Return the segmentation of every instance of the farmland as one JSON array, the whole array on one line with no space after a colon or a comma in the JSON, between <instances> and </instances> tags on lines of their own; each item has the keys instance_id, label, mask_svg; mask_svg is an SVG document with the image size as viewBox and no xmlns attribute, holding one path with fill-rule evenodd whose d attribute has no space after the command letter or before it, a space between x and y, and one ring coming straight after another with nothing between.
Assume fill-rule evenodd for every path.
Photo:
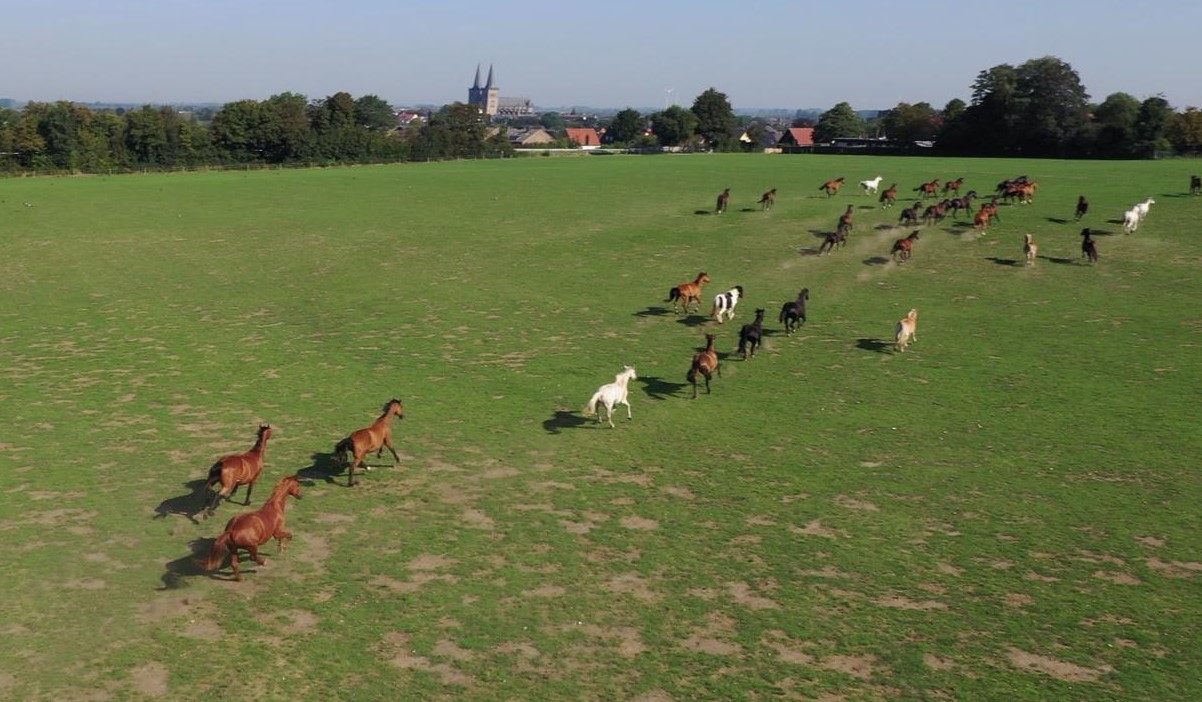
<instances>
[{"instance_id":1,"label":"farmland","mask_svg":"<svg viewBox=\"0 0 1202 702\"><path fill-rule=\"evenodd\" d=\"M478 699L482 700L905 699L1200 699L1200 451L1202 199L1184 194L1197 163L1044 161L706 155L518 159L342 169L0 180L0 530L6 595L0 602L0 695L12 699ZM236 582L199 572L191 561L244 506L224 503L213 520L191 521L203 498L194 489L217 456L249 449L260 421L275 427L254 506L284 474L301 473L305 496L287 507L292 546ZM907 264L888 261L899 207L883 212L853 184L879 174L903 192L937 176L988 193L999 180L1026 173L1041 184L1032 204L1007 206L986 235L953 220L925 228ZM401 465L385 454L352 490L331 463L333 444L373 420L390 397L403 398L406 416L394 426ZM630 364L633 420L599 425L579 413L591 393ZM717 332L723 375L695 401L683 377L706 332ZM700 315L674 315L666 292L704 270L711 276ZM738 326L766 307L767 343L752 361L734 356ZM786 338L775 313L804 286L811 290L808 324ZM747 291L731 324L706 320L711 296L739 284ZM826 257L813 253L849 203L856 223L847 245ZM893 324L912 307L920 310L917 340L904 355L891 352ZM1149 195L1157 202L1131 237L1114 220ZM1080 263L1080 226L1094 228L1100 263ZM1022 265L1022 234L1039 242L1036 265ZM754 201L772 186L780 189L774 210L761 212ZM850 183L832 199L816 189L838 175ZM1093 203L1084 223L1071 222L1078 194ZM708 214L725 187L733 192L727 213Z\"/></svg>"}]
</instances>

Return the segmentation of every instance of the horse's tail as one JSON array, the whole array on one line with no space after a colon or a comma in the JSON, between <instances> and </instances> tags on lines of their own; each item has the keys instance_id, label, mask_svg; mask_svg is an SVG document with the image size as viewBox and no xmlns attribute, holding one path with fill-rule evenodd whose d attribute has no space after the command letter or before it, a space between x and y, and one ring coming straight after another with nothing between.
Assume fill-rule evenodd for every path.
<instances>
[{"instance_id":1,"label":"horse's tail","mask_svg":"<svg viewBox=\"0 0 1202 702\"><path fill-rule=\"evenodd\" d=\"M710 316L716 318L719 312L719 308L716 302L711 309Z\"/></svg>"},{"instance_id":2,"label":"horse's tail","mask_svg":"<svg viewBox=\"0 0 1202 702\"><path fill-rule=\"evenodd\" d=\"M693 359L689 370L686 375L687 382L695 385L697 377L700 367L699 356Z\"/></svg>"},{"instance_id":3,"label":"horse's tail","mask_svg":"<svg viewBox=\"0 0 1202 702\"><path fill-rule=\"evenodd\" d=\"M348 436L337 444L334 449L334 454L339 463L345 464L348 454L353 454L354 450L354 443L352 438Z\"/></svg>"},{"instance_id":4,"label":"horse's tail","mask_svg":"<svg viewBox=\"0 0 1202 702\"><path fill-rule=\"evenodd\" d=\"M601 397L602 393L598 390L592 397L584 409L583 412L585 416L592 416L596 414L596 406Z\"/></svg>"},{"instance_id":5,"label":"horse's tail","mask_svg":"<svg viewBox=\"0 0 1202 702\"><path fill-rule=\"evenodd\" d=\"M206 488L210 487L220 482L223 463L221 460L217 460L211 467L205 484Z\"/></svg>"},{"instance_id":6,"label":"horse's tail","mask_svg":"<svg viewBox=\"0 0 1202 702\"><path fill-rule=\"evenodd\" d=\"M664 302L673 302L679 300L681 296L680 292L679 287L674 287L670 289L670 290L668 299Z\"/></svg>"},{"instance_id":7,"label":"horse's tail","mask_svg":"<svg viewBox=\"0 0 1202 702\"><path fill-rule=\"evenodd\" d=\"M789 308L787 304L784 306L782 306L781 310L778 316L778 322L783 324L786 320Z\"/></svg>"},{"instance_id":8,"label":"horse's tail","mask_svg":"<svg viewBox=\"0 0 1202 702\"><path fill-rule=\"evenodd\" d=\"M224 532L216 539L207 556L202 559L197 559L197 565L205 571L212 571L218 569L224 560L225 553L229 548L231 537L229 532Z\"/></svg>"}]
</instances>

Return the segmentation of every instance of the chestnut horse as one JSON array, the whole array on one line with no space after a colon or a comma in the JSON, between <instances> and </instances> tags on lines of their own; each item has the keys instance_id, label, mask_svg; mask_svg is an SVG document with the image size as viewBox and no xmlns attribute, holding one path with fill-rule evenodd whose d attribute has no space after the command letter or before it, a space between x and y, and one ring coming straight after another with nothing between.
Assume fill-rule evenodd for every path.
<instances>
[{"instance_id":1,"label":"chestnut horse","mask_svg":"<svg viewBox=\"0 0 1202 702\"><path fill-rule=\"evenodd\" d=\"M399 463L399 457L392 445L391 433L393 416L404 419L404 410L401 400L394 398L385 404L381 414L371 426L355 431L336 445L334 451L338 464L346 466L348 453L353 455L353 461L349 464L348 479L348 488L357 484L352 475L356 467L362 466L365 471L370 471L371 467L364 462L368 454L375 450L377 458L381 456L384 448L388 448L394 458L394 463Z\"/></svg>"},{"instance_id":2,"label":"chestnut horse","mask_svg":"<svg viewBox=\"0 0 1202 702\"><path fill-rule=\"evenodd\" d=\"M959 189L964 181L964 177L960 177L953 180L946 182L942 189L945 196L952 192L958 193Z\"/></svg>"},{"instance_id":3,"label":"chestnut horse","mask_svg":"<svg viewBox=\"0 0 1202 702\"><path fill-rule=\"evenodd\" d=\"M207 518L213 515L221 499L231 499L240 485L247 485L245 505L250 506L251 492L262 471L266 445L272 433L270 425L261 425L258 430L256 442L250 450L242 453L222 456L211 466L205 486L207 492L212 490L212 498L208 500L206 508L202 508ZM218 484L222 485L219 490L213 488Z\"/></svg>"},{"instance_id":4,"label":"chestnut horse","mask_svg":"<svg viewBox=\"0 0 1202 702\"><path fill-rule=\"evenodd\" d=\"M938 194L938 190L940 182L939 178L935 180L921 184L913 190L920 193L922 198L931 197L936 197Z\"/></svg>"},{"instance_id":5,"label":"chestnut horse","mask_svg":"<svg viewBox=\"0 0 1202 702\"><path fill-rule=\"evenodd\" d=\"M897 195L897 184L895 183L881 193L879 200L883 208L888 208L894 205Z\"/></svg>"},{"instance_id":6,"label":"chestnut horse","mask_svg":"<svg viewBox=\"0 0 1202 702\"><path fill-rule=\"evenodd\" d=\"M904 262L909 260L914 242L919 239L919 232L916 230L906 237L895 241L891 250L891 255L895 261Z\"/></svg>"},{"instance_id":7,"label":"chestnut horse","mask_svg":"<svg viewBox=\"0 0 1202 702\"><path fill-rule=\"evenodd\" d=\"M265 564L265 559L258 554L258 547L273 539L277 540L279 553L283 552L287 541L291 540L293 534L284 530L286 498L292 496L301 499L302 493L298 478L294 475L281 479L263 506L258 510L233 517L228 522L223 533L218 536L207 557L197 564L206 571L215 571L223 564L225 552L229 552L235 579L239 581L243 579L239 568L238 549L245 550L251 559L261 566Z\"/></svg>"},{"instance_id":8,"label":"chestnut horse","mask_svg":"<svg viewBox=\"0 0 1202 702\"><path fill-rule=\"evenodd\" d=\"M806 311L807 302L809 298L809 293L808 288L803 288L799 293L795 301L788 302L783 305L777 320L784 324L787 335L792 333L795 328L805 324L807 316Z\"/></svg>"},{"instance_id":9,"label":"chestnut horse","mask_svg":"<svg viewBox=\"0 0 1202 702\"><path fill-rule=\"evenodd\" d=\"M730 188L726 188L723 192L718 195L716 205L715 214L720 214L726 211L728 205L730 194Z\"/></svg>"},{"instance_id":10,"label":"chestnut horse","mask_svg":"<svg viewBox=\"0 0 1202 702\"><path fill-rule=\"evenodd\" d=\"M669 298L664 302L672 302L674 311L679 312L677 303L682 303L686 314L690 312L689 307L690 303L701 304L701 288L704 283L710 282L709 276L704 272L700 272L694 281L683 283L670 289Z\"/></svg>"},{"instance_id":11,"label":"chestnut horse","mask_svg":"<svg viewBox=\"0 0 1202 702\"><path fill-rule=\"evenodd\" d=\"M763 194L757 204L761 204L762 210L769 210L773 207L776 197L777 189L773 188Z\"/></svg>"},{"instance_id":12,"label":"chestnut horse","mask_svg":"<svg viewBox=\"0 0 1202 702\"><path fill-rule=\"evenodd\" d=\"M721 376L720 366L715 349L715 334L706 334L707 345L703 351L695 355L692 361L691 366L686 376L687 381L693 385L693 400L698 396L697 379L698 373L704 377L708 395L711 391L710 384L711 379L715 371L720 378Z\"/></svg>"},{"instance_id":13,"label":"chestnut horse","mask_svg":"<svg viewBox=\"0 0 1202 702\"><path fill-rule=\"evenodd\" d=\"M839 177L839 178L825 182L818 190L823 191L830 197L836 195L839 191L845 181L845 177Z\"/></svg>"}]
</instances>

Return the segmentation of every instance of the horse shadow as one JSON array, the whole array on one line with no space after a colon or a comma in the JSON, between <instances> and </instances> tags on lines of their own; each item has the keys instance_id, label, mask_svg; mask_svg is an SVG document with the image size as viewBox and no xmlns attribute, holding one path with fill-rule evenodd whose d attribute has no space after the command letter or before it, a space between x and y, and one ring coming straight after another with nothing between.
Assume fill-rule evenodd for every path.
<instances>
[{"instance_id":1,"label":"horse shadow","mask_svg":"<svg viewBox=\"0 0 1202 702\"><path fill-rule=\"evenodd\" d=\"M888 223L879 223L872 228L876 231L883 231L890 230L896 228L895 225Z\"/></svg>"},{"instance_id":2,"label":"horse shadow","mask_svg":"<svg viewBox=\"0 0 1202 702\"><path fill-rule=\"evenodd\" d=\"M880 353L884 353L892 348L892 344L884 340L869 338L862 338L857 340L856 347L862 350Z\"/></svg>"},{"instance_id":3,"label":"horse shadow","mask_svg":"<svg viewBox=\"0 0 1202 702\"><path fill-rule=\"evenodd\" d=\"M202 577L216 578L217 576L201 568L196 560L205 558L217 539L210 537L200 537L189 542L189 555L168 562L165 567L165 571L160 577L162 584L157 590L162 591L179 589L188 585L187 578Z\"/></svg>"},{"instance_id":4,"label":"horse shadow","mask_svg":"<svg viewBox=\"0 0 1202 702\"><path fill-rule=\"evenodd\" d=\"M641 376L636 380L644 385L644 391L649 398L656 400L663 400L686 387L688 383L677 383L669 382L659 377L649 376Z\"/></svg>"},{"instance_id":5,"label":"horse shadow","mask_svg":"<svg viewBox=\"0 0 1202 702\"><path fill-rule=\"evenodd\" d=\"M748 213L752 213L760 211L758 208L750 207L745 207L738 210L741 212Z\"/></svg>"},{"instance_id":6,"label":"horse shadow","mask_svg":"<svg viewBox=\"0 0 1202 702\"><path fill-rule=\"evenodd\" d=\"M173 514L181 515L187 518L195 524L200 524L195 515L203 511L206 506L206 496L205 492L206 479L202 478L185 482L183 486L187 490L185 494L163 500L155 509L155 516L151 519L164 519Z\"/></svg>"},{"instance_id":7,"label":"horse shadow","mask_svg":"<svg viewBox=\"0 0 1202 702\"><path fill-rule=\"evenodd\" d=\"M542 422L544 429L551 434L560 434L563 429L574 428L579 428L592 421L574 411L556 410L552 417Z\"/></svg>"},{"instance_id":8,"label":"horse shadow","mask_svg":"<svg viewBox=\"0 0 1202 702\"><path fill-rule=\"evenodd\" d=\"M820 249L816 248L802 248L798 251L800 255L807 256L817 256L821 255Z\"/></svg>"},{"instance_id":9,"label":"horse shadow","mask_svg":"<svg viewBox=\"0 0 1202 702\"><path fill-rule=\"evenodd\" d=\"M1121 225L1125 222L1121 219L1110 219L1106 220L1107 223ZM1091 231L1092 233L1092 228Z\"/></svg>"},{"instance_id":10,"label":"horse shadow","mask_svg":"<svg viewBox=\"0 0 1202 702\"><path fill-rule=\"evenodd\" d=\"M1055 264L1068 265L1074 264L1076 261L1070 258L1054 257L1041 255L1037 257Z\"/></svg>"},{"instance_id":11,"label":"horse shadow","mask_svg":"<svg viewBox=\"0 0 1202 702\"><path fill-rule=\"evenodd\" d=\"M1111 236L1116 234L1116 232L1109 230L1103 230L1091 228L1090 229L1091 236Z\"/></svg>"},{"instance_id":12,"label":"horse shadow","mask_svg":"<svg viewBox=\"0 0 1202 702\"><path fill-rule=\"evenodd\" d=\"M882 256L875 256L864 259L863 264L871 266L884 265L889 263L890 259Z\"/></svg>"},{"instance_id":13,"label":"horse shadow","mask_svg":"<svg viewBox=\"0 0 1202 702\"><path fill-rule=\"evenodd\" d=\"M677 323L690 327L699 327L704 325L708 322L709 318L706 316L694 314L691 314L687 316L679 319L678 318Z\"/></svg>"},{"instance_id":14,"label":"horse shadow","mask_svg":"<svg viewBox=\"0 0 1202 702\"><path fill-rule=\"evenodd\" d=\"M816 238L825 240L830 233L831 232L813 229L810 229L809 232L812 236Z\"/></svg>"},{"instance_id":15,"label":"horse shadow","mask_svg":"<svg viewBox=\"0 0 1202 702\"><path fill-rule=\"evenodd\" d=\"M309 481L321 480L327 483L334 483L336 475L344 474L346 467L339 462L333 453L315 452L311 455L311 465L300 469L296 473L297 477Z\"/></svg>"},{"instance_id":16,"label":"horse shadow","mask_svg":"<svg viewBox=\"0 0 1202 702\"><path fill-rule=\"evenodd\" d=\"M699 215L703 216L712 214L712 211L707 209L700 209L694 211L693 215Z\"/></svg>"},{"instance_id":17,"label":"horse shadow","mask_svg":"<svg viewBox=\"0 0 1202 702\"><path fill-rule=\"evenodd\" d=\"M986 259L1000 265L1005 266L1016 267L1021 265L1021 261L1014 259L1009 259L997 257L986 257Z\"/></svg>"},{"instance_id":18,"label":"horse shadow","mask_svg":"<svg viewBox=\"0 0 1202 702\"><path fill-rule=\"evenodd\" d=\"M1064 218L1052 217L1046 217L1045 219L1051 223L1060 224L1068 224L1069 220Z\"/></svg>"},{"instance_id":19,"label":"horse shadow","mask_svg":"<svg viewBox=\"0 0 1202 702\"><path fill-rule=\"evenodd\" d=\"M649 306L644 310L633 313L633 316L646 317L667 315L673 311L661 306Z\"/></svg>"}]
</instances>

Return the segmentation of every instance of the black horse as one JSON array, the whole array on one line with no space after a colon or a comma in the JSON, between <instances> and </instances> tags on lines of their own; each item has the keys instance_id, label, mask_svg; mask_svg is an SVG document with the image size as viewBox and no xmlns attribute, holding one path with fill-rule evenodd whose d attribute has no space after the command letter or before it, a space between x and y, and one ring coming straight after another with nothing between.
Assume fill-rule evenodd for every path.
<instances>
[{"instance_id":1,"label":"black horse","mask_svg":"<svg viewBox=\"0 0 1202 702\"><path fill-rule=\"evenodd\" d=\"M1196 175L1192 175L1190 178L1190 195L1198 195L1202 194L1202 176Z\"/></svg>"},{"instance_id":2,"label":"black horse","mask_svg":"<svg viewBox=\"0 0 1202 702\"><path fill-rule=\"evenodd\" d=\"M753 322L743 325L740 330L740 336L738 352L743 359L750 357L754 357L756 349L761 345L763 334L763 322L765 313L765 309L762 308L755 310L755 318Z\"/></svg>"},{"instance_id":3,"label":"black horse","mask_svg":"<svg viewBox=\"0 0 1202 702\"><path fill-rule=\"evenodd\" d=\"M1091 264L1097 262L1098 258L1098 254L1096 244L1091 237L1091 233L1089 228L1082 229L1081 236L1083 237L1082 246L1083 257L1087 257Z\"/></svg>"},{"instance_id":4,"label":"black horse","mask_svg":"<svg viewBox=\"0 0 1202 702\"><path fill-rule=\"evenodd\" d=\"M841 226L834 232L827 234L823 242L819 247L818 252L821 256L822 252L831 253L836 246L843 246L846 242L848 232L847 228Z\"/></svg>"},{"instance_id":5,"label":"black horse","mask_svg":"<svg viewBox=\"0 0 1202 702\"><path fill-rule=\"evenodd\" d=\"M809 296L808 288L803 288L799 293L796 300L784 304L781 309L778 320L784 324L786 334L791 334L795 328L805 324L807 316L806 307Z\"/></svg>"},{"instance_id":6,"label":"black horse","mask_svg":"<svg viewBox=\"0 0 1202 702\"><path fill-rule=\"evenodd\" d=\"M922 203L916 201L912 207L904 209L899 217L898 226L917 226L919 223L920 213L922 209Z\"/></svg>"}]
</instances>

